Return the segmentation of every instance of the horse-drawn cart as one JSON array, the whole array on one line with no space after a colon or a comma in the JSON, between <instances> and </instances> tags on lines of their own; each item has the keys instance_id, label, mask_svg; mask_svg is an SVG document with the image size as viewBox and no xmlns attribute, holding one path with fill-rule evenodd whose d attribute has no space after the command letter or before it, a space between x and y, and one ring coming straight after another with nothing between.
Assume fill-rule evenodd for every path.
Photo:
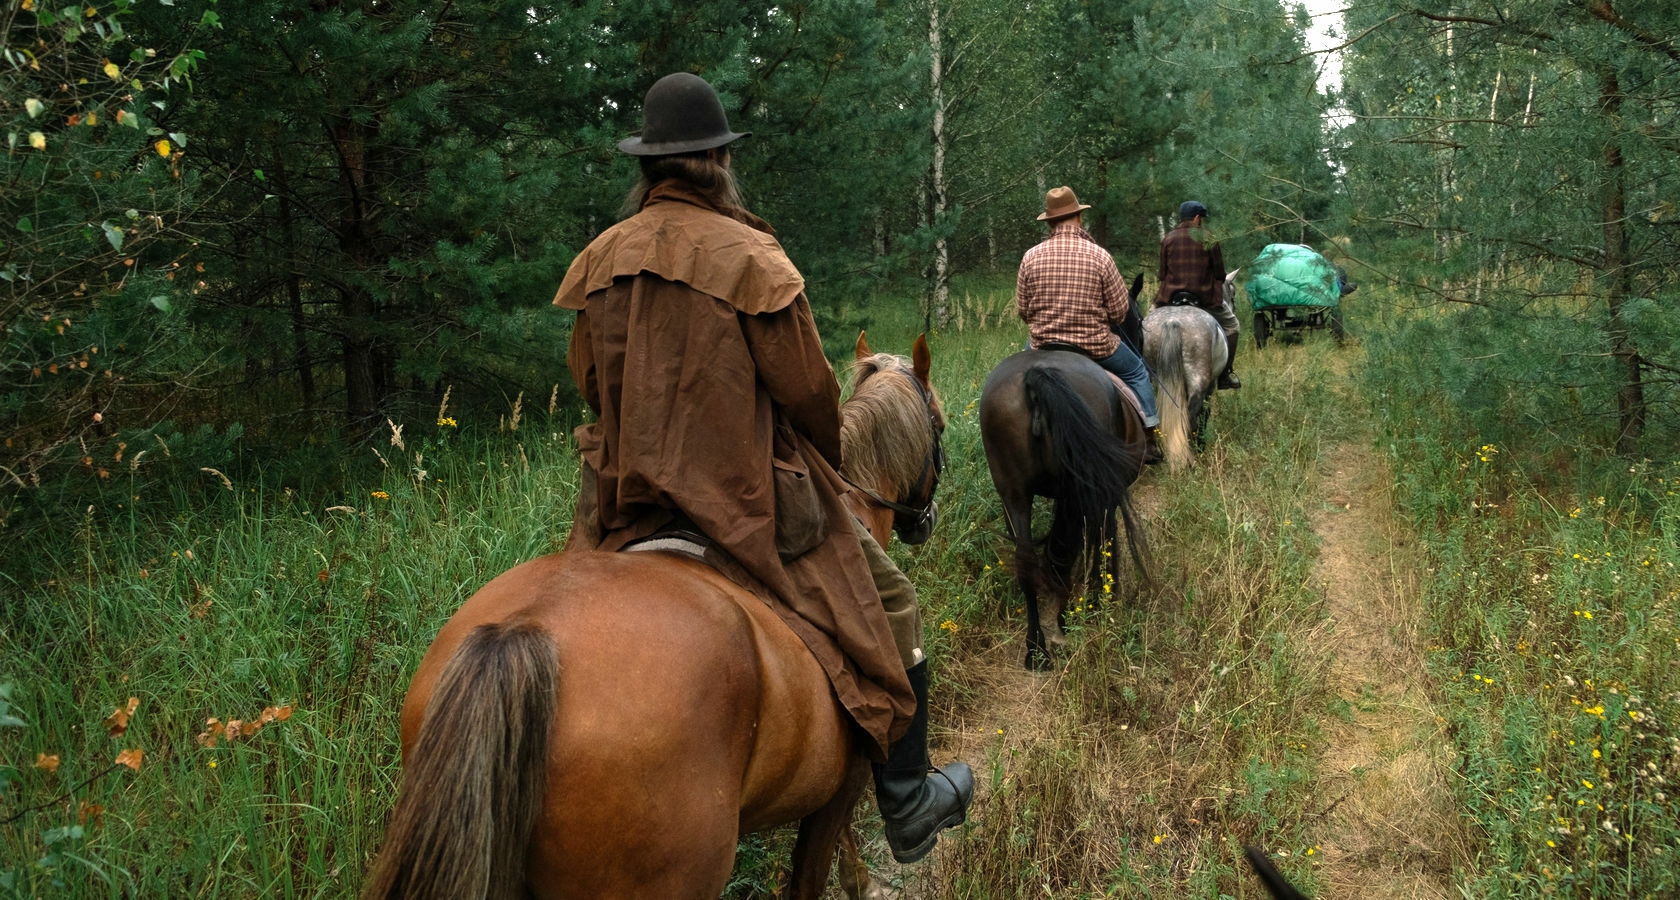
<instances>
[{"instance_id":1,"label":"horse-drawn cart","mask_svg":"<svg viewBox=\"0 0 1680 900\"><path fill-rule=\"evenodd\" d=\"M1269 244L1249 267L1249 279L1245 285L1253 312L1253 332L1257 348L1264 348L1273 333L1286 341L1299 342L1307 328L1328 328L1339 344L1345 335L1343 317L1339 301L1341 295L1352 290L1351 286L1343 289L1344 279L1326 259L1308 246L1291 244Z\"/></svg>"}]
</instances>

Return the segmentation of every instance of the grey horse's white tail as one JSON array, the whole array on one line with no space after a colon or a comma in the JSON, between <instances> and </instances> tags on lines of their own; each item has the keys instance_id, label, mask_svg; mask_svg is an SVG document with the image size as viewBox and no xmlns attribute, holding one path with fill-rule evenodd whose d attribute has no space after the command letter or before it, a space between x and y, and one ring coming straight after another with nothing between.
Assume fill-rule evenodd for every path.
<instances>
[{"instance_id":1,"label":"grey horse's white tail","mask_svg":"<svg viewBox=\"0 0 1680 900\"><path fill-rule=\"evenodd\" d=\"M1162 449L1171 471L1180 472L1191 464L1193 446L1200 442L1215 377L1225 367L1227 347L1222 330L1213 315L1193 306L1174 306L1153 310L1144 322L1146 359L1154 372L1157 385L1156 398L1161 417Z\"/></svg>"},{"instance_id":2,"label":"grey horse's white tail","mask_svg":"<svg viewBox=\"0 0 1680 900\"><path fill-rule=\"evenodd\" d=\"M1190 441L1191 426L1190 389L1185 370L1182 327L1178 321L1169 320L1163 323L1156 351L1150 354L1158 361L1155 374L1158 383L1157 400L1161 420L1162 450L1171 472L1177 473L1188 467L1192 460Z\"/></svg>"}]
</instances>

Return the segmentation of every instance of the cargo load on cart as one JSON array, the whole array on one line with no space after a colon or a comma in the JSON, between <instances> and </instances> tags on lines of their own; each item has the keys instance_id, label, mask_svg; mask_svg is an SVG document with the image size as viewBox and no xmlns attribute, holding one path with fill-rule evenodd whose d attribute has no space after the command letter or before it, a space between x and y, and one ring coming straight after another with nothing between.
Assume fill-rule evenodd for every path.
<instances>
[{"instance_id":1,"label":"cargo load on cart","mask_svg":"<svg viewBox=\"0 0 1680 900\"><path fill-rule=\"evenodd\" d=\"M1277 243L1266 246L1247 269L1248 277L1245 287L1254 314L1253 331L1257 348L1263 348L1274 332L1288 340L1299 341L1305 329L1328 327L1339 343L1345 334L1339 300L1344 292L1344 278L1326 258L1307 245Z\"/></svg>"}]
</instances>

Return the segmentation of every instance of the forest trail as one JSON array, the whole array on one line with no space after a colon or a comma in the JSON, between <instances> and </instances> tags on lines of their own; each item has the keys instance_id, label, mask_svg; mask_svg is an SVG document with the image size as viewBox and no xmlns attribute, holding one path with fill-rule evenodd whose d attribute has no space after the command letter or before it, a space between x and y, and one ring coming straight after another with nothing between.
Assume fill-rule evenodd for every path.
<instances>
[{"instance_id":1,"label":"forest trail","mask_svg":"<svg viewBox=\"0 0 1680 900\"><path fill-rule=\"evenodd\" d=\"M1308 473L1307 504L1319 546L1311 577L1323 596L1323 616L1304 636L1308 654L1305 676L1322 680L1331 703L1320 718L1324 748L1310 773L1314 800L1307 824L1317 898L1452 898L1454 861L1466 859L1466 833L1457 820L1452 788L1453 754L1428 690L1426 670L1425 615L1418 589L1426 559L1397 526L1388 463L1366 432L1346 432L1323 443L1316 470ZM973 766L978 781L973 817L981 828L997 825L995 789L1008 786L1028 748L1066 737L1055 697L1061 675L1026 671L1018 611L1008 619L963 635L959 651L943 661L940 712L932 722L931 749L935 763L959 758ZM960 865L955 841L943 841L925 865L894 865L879 840L872 850L876 878L905 900L943 896L951 865ZM1170 482L1146 474L1133 493L1138 512L1155 528L1166 511ZM1345 386L1349 360L1343 357L1332 366L1331 378ZM1346 386L1336 402L1345 408L1357 403ZM1244 897L1259 892L1258 882L1249 882Z\"/></svg>"},{"instance_id":2,"label":"forest trail","mask_svg":"<svg viewBox=\"0 0 1680 900\"><path fill-rule=\"evenodd\" d=\"M1324 897L1393 898L1445 898L1451 896L1451 861L1458 856L1461 828L1457 827L1450 783L1453 756L1425 687L1425 652L1420 635L1423 618L1416 577L1422 559L1395 533L1387 464L1362 438L1335 446L1320 462L1322 513L1313 517L1321 543L1316 575L1324 586L1327 615L1316 636L1327 655L1327 672L1345 707L1342 716L1327 720L1326 744L1316 779L1326 809L1319 880Z\"/></svg>"},{"instance_id":3,"label":"forest trail","mask_svg":"<svg viewBox=\"0 0 1680 900\"><path fill-rule=\"evenodd\" d=\"M979 645L948 661L950 679L961 683L970 698L947 715L937 715L930 726L930 756L936 765L959 759L972 766L976 780L976 793L970 812L971 823L985 820L995 773L1010 778L1009 760L1031 744L1054 739L1055 716L1046 702L1056 676L1027 670L1022 664L1023 634L1022 629L1000 628L987 631ZM867 900L921 900L938 895L939 869L944 867L955 842L943 839L923 864L900 865L893 861L882 840L870 854L872 875L877 886L891 885L890 890L868 896ZM831 885L824 900L844 900L839 887Z\"/></svg>"}]
</instances>

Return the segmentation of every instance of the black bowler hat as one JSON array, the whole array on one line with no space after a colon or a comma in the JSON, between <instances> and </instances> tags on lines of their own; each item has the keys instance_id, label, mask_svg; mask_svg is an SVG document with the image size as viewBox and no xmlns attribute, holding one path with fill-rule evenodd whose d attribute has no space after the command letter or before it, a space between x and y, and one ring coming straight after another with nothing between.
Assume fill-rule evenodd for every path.
<instances>
[{"instance_id":1,"label":"black bowler hat","mask_svg":"<svg viewBox=\"0 0 1680 900\"><path fill-rule=\"evenodd\" d=\"M1197 216L1210 217L1211 215L1207 207L1199 201L1191 200L1183 202L1179 209L1179 215L1180 221L1189 221Z\"/></svg>"},{"instance_id":2,"label":"black bowler hat","mask_svg":"<svg viewBox=\"0 0 1680 900\"><path fill-rule=\"evenodd\" d=\"M730 129L726 114L714 89L703 79L690 73L680 72L663 77L650 88L644 98L642 134L624 139L617 148L627 154L639 156L657 156L698 152L723 146L748 134L735 132Z\"/></svg>"}]
</instances>

